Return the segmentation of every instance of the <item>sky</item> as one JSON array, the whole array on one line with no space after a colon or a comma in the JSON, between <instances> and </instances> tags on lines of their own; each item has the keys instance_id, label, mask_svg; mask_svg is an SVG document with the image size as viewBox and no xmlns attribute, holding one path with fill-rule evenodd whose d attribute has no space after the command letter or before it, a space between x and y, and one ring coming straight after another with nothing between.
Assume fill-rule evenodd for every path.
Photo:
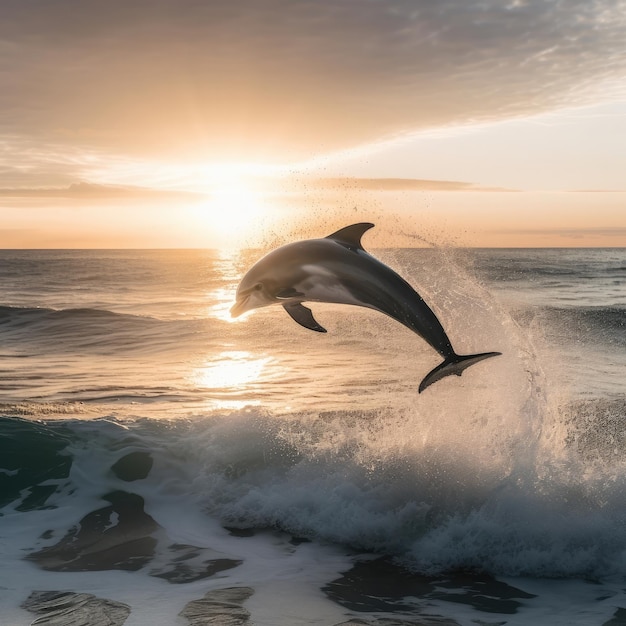
<instances>
[{"instance_id":1,"label":"sky","mask_svg":"<svg viewBox=\"0 0 626 626\"><path fill-rule=\"evenodd\" d=\"M323 236L350 222L373 221L377 227L367 236L372 245L564 246L626 246L626 2L622 0L220 0L53 0L3 0L0 4L0 248L268 246L297 235Z\"/></svg>"}]
</instances>

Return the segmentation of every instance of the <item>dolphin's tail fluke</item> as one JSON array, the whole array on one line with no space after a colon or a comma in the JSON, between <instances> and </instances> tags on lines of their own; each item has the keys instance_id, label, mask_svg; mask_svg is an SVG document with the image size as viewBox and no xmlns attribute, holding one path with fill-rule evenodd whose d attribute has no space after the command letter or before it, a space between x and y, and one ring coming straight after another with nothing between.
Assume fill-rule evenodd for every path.
<instances>
[{"instance_id":1,"label":"dolphin's tail fluke","mask_svg":"<svg viewBox=\"0 0 626 626\"><path fill-rule=\"evenodd\" d=\"M499 352L489 352L480 354L468 355L458 355L454 354L446 358L444 362L440 364L427 374L420 384L419 389L419 394L429 386L447 376L452 375L460 376L466 368L482 360L502 354Z\"/></svg>"}]
</instances>

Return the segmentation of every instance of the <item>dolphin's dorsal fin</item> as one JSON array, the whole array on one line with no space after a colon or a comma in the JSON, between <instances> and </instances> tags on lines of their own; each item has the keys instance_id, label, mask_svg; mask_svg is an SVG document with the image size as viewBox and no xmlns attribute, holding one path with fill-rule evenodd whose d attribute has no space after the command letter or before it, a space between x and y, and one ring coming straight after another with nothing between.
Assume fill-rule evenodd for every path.
<instances>
[{"instance_id":1,"label":"dolphin's dorsal fin","mask_svg":"<svg viewBox=\"0 0 626 626\"><path fill-rule=\"evenodd\" d=\"M350 248L360 249L363 250L361 242L361 238L365 232L375 225L371 223L358 223L343 228L326 237L326 238L334 240Z\"/></svg>"}]
</instances>

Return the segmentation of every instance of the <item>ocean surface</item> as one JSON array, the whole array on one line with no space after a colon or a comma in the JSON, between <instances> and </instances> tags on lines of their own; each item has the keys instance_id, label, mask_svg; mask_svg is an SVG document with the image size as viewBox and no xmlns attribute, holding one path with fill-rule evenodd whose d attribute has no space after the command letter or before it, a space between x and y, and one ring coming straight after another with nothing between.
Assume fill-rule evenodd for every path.
<instances>
[{"instance_id":1,"label":"ocean surface","mask_svg":"<svg viewBox=\"0 0 626 626\"><path fill-rule=\"evenodd\" d=\"M344 305L310 304L316 318L329 332L324 335L301 328L279 307L267 307L232 321L228 312L239 280L260 251L0 251L0 624L7 626L105 624L165 626L192 624L253 624L257 626L546 625L618 626L626 624L626 249L517 249L477 250L435 248L372 251L413 285L439 317L458 353L503 352L417 394L418 383L442 359L419 337L378 312Z\"/></svg>"}]
</instances>

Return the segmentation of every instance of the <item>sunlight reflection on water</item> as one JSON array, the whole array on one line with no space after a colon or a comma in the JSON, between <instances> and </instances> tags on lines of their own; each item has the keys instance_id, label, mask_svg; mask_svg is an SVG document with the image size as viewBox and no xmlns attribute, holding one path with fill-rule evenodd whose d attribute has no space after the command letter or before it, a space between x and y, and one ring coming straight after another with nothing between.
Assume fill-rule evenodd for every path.
<instances>
[{"instance_id":1,"label":"sunlight reflection on water","mask_svg":"<svg viewBox=\"0 0 626 626\"><path fill-rule=\"evenodd\" d=\"M190 381L197 390L211 392L211 404L214 408L229 409L240 409L247 406L255 406L260 404L261 400L258 396L258 385L261 380L266 381L281 376L280 368L276 366L276 360L270 356L256 354L247 351L229 350L220 353L192 371Z\"/></svg>"},{"instance_id":2,"label":"sunlight reflection on water","mask_svg":"<svg viewBox=\"0 0 626 626\"><path fill-rule=\"evenodd\" d=\"M258 358L246 351L226 351L221 353L194 372L194 379L197 384L207 389L221 389L238 387L258 381L267 365L272 361L271 357Z\"/></svg>"},{"instance_id":3,"label":"sunlight reflection on water","mask_svg":"<svg viewBox=\"0 0 626 626\"><path fill-rule=\"evenodd\" d=\"M216 303L209 307L207 313L209 316L225 322L232 323L241 322L242 318L241 317L233 318L230 313L231 308L235 302L236 289L233 288L229 289L217 289L207 294L207 299Z\"/></svg>"},{"instance_id":4,"label":"sunlight reflection on water","mask_svg":"<svg viewBox=\"0 0 626 626\"><path fill-rule=\"evenodd\" d=\"M212 290L206 293L206 301L214 303L207 309L207 314L211 317L230 323L241 322L241 318L232 318L229 311L235 302L238 283L243 273L241 266L241 251L237 250L217 250L216 268L224 286Z\"/></svg>"}]
</instances>

